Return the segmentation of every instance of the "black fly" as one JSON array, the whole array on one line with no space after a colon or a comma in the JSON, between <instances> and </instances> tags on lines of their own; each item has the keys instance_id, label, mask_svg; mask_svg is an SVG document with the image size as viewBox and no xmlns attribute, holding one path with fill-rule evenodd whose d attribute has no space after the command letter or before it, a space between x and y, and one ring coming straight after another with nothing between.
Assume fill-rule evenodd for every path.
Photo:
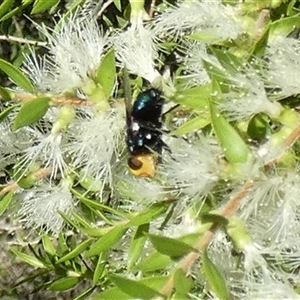
<instances>
[{"instance_id":1,"label":"black fly","mask_svg":"<svg viewBox=\"0 0 300 300\"><path fill-rule=\"evenodd\" d=\"M162 151L163 147L167 147L162 140L162 124L161 120L164 101L161 96L161 92L156 89L152 88L139 94L130 111L127 112L127 134L126 141L128 150L131 156L128 160L129 169L136 175L141 176L153 176L158 158Z\"/></svg>"}]
</instances>

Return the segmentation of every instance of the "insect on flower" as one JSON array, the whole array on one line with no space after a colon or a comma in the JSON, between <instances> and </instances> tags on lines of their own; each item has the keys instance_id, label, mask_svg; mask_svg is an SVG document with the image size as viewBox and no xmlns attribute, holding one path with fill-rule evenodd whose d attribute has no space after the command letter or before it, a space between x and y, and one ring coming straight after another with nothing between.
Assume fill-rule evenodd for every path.
<instances>
[{"instance_id":1,"label":"insect on flower","mask_svg":"<svg viewBox=\"0 0 300 300\"><path fill-rule=\"evenodd\" d=\"M139 176L154 176L156 163L159 161L159 156L164 148L168 149L167 145L162 140L162 112L164 101L159 90L154 88L151 88L139 94L132 107L127 102L127 136L126 141L128 150L131 155L128 160L128 166L133 174Z\"/></svg>"}]
</instances>

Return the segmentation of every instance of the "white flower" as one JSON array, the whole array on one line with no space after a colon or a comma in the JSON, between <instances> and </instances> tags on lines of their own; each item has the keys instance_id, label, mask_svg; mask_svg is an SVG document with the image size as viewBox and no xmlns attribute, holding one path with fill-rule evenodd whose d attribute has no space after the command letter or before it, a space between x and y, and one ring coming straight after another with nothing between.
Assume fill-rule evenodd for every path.
<instances>
[{"instance_id":1,"label":"white flower","mask_svg":"<svg viewBox=\"0 0 300 300\"><path fill-rule=\"evenodd\" d=\"M164 162L160 167L159 173L164 177L165 177L168 183L181 190L191 197L203 196L212 188L214 183L218 180L221 169L221 166L218 159L222 152L220 148L210 140L206 140L193 144L189 144L181 139L172 141L174 143L168 143L173 153L164 155Z\"/></svg>"},{"instance_id":2,"label":"white flower","mask_svg":"<svg viewBox=\"0 0 300 300\"><path fill-rule=\"evenodd\" d=\"M247 278L243 280L240 279L240 284L236 285L238 286L246 292L242 292L242 298L238 299L247 299L251 300L255 299L286 300L293 300L300 299L300 296L293 289L292 285L284 278L277 278L271 275L275 272L268 271L270 272L265 272L260 275L257 274L251 278Z\"/></svg>"},{"instance_id":3,"label":"white flower","mask_svg":"<svg viewBox=\"0 0 300 300\"><path fill-rule=\"evenodd\" d=\"M248 194L243 200L240 207L240 218L246 221L248 218L252 217L256 218L262 215L262 210L268 210L276 206L278 202L279 196L279 188L282 184L283 180L281 176L274 176L272 177L263 179L262 177L257 183L256 181L254 187L250 190Z\"/></svg>"},{"instance_id":4,"label":"white flower","mask_svg":"<svg viewBox=\"0 0 300 300\"><path fill-rule=\"evenodd\" d=\"M284 178L282 183L279 188L280 198L273 210L270 207L270 216L266 215L269 225L267 230L263 236L270 241L274 241L274 243L286 243L286 241L289 237L298 239L300 234L300 218L300 202L299 198L300 192L300 177L297 173L291 172Z\"/></svg>"},{"instance_id":5,"label":"white flower","mask_svg":"<svg viewBox=\"0 0 300 300\"><path fill-rule=\"evenodd\" d=\"M75 16L66 21L63 21L58 32L52 31L38 25L39 30L46 36L48 43L47 47L49 54L42 58L38 58L33 49L30 55L26 55L24 70L35 84L39 91L44 92L60 93L72 89L80 88L89 82L93 74L100 64L107 41L106 37L102 34L94 18L83 20Z\"/></svg>"},{"instance_id":6,"label":"white flower","mask_svg":"<svg viewBox=\"0 0 300 300\"><path fill-rule=\"evenodd\" d=\"M179 76L187 81L186 87L200 85L205 83L210 82L210 78L205 69L202 60L204 59L220 67L220 64L214 56L207 54L206 47L205 43L185 43L184 52L188 54L184 57L183 67L184 75Z\"/></svg>"},{"instance_id":7,"label":"white flower","mask_svg":"<svg viewBox=\"0 0 300 300\"><path fill-rule=\"evenodd\" d=\"M18 196L21 202L21 208L19 213L21 221L25 223L26 227L33 227L41 229L43 228L46 232L50 231L57 234L63 228L64 222L58 212L61 212L68 215L74 210L74 201L70 192L69 182L68 180L64 180L57 186L46 184L22 193Z\"/></svg>"},{"instance_id":8,"label":"white flower","mask_svg":"<svg viewBox=\"0 0 300 300\"><path fill-rule=\"evenodd\" d=\"M119 107L98 115L93 113L90 118L82 119L84 120L79 119L70 130L70 134L71 142L69 146L69 151L73 158L73 163L75 167L82 167L83 176L82 181L89 176L93 176L96 181L104 180L102 181L112 186L112 177L111 166L113 158L117 159L121 134L125 124L124 117L124 107Z\"/></svg>"},{"instance_id":9,"label":"white flower","mask_svg":"<svg viewBox=\"0 0 300 300\"><path fill-rule=\"evenodd\" d=\"M299 199L300 189L300 178L298 174L292 172L284 176L274 176L255 184L255 185L243 202L240 209L240 216L243 220L247 220L248 227L253 237L267 243L271 247L276 245L282 247L288 246L287 240L298 239L300 234L299 228L300 224L299 218L300 212L300 203Z\"/></svg>"},{"instance_id":10,"label":"white flower","mask_svg":"<svg viewBox=\"0 0 300 300\"><path fill-rule=\"evenodd\" d=\"M8 165L14 163L18 154L22 153L27 147L31 145L32 141L36 136L36 133L30 127L22 128L16 131L11 131L10 126L6 120L3 120L0 124L0 137L1 141L0 148L0 167L3 168Z\"/></svg>"},{"instance_id":11,"label":"white flower","mask_svg":"<svg viewBox=\"0 0 300 300\"><path fill-rule=\"evenodd\" d=\"M119 178L118 182L119 190L124 197L125 195L125 199L130 199L124 202L123 208L126 206L129 211L139 211L143 209L151 204L161 200L168 195L168 191L163 189L163 186L158 182L153 179L145 178L136 176L128 175L128 172L124 173L118 176Z\"/></svg>"},{"instance_id":12,"label":"white flower","mask_svg":"<svg viewBox=\"0 0 300 300\"><path fill-rule=\"evenodd\" d=\"M66 162L65 162L63 145L65 144L63 141L63 137L61 133L55 134L50 133L50 134L43 137L39 140L35 141L33 146L28 147L24 152L24 154L16 166L19 175L23 176L30 168L32 166L36 164L46 168L49 167L51 168L51 178L55 178L59 172L64 176L64 172L69 168Z\"/></svg>"},{"instance_id":13,"label":"white flower","mask_svg":"<svg viewBox=\"0 0 300 300\"><path fill-rule=\"evenodd\" d=\"M112 37L112 42L116 50L116 55L120 62L128 69L130 73L140 76L152 83L161 77L159 73L155 68L155 63L154 61L158 56L152 34L149 30L145 29L141 24L136 24L136 26L131 26L127 31L119 33Z\"/></svg>"},{"instance_id":14,"label":"white flower","mask_svg":"<svg viewBox=\"0 0 300 300\"><path fill-rule=\"evenodd\" d=\"M292 95L300 93L300 43L299 39L287 38L279 36L270 42L267 48L266 56L267 58L267 66L266 64L268 78L269 82L271 88L280 89L277 93L283 98Z\"/></svg>"},{"instance_id":15,"label":"white flower","mask_svg":"<svg viewBox=\"0 0 300 300\"><path fill-rule=\"evenodd\" d=\"M250 66L246 66L245 69L240 72L237 72L228 76L228 78L232 84L230 86L232 92L227 93L223 102L222 100L218 105L219 108L226 113L227 116L232 120L239 120L248 119L254 115L262 112L272 117L279 116L281 109L281 105L276 102L271 102L268 98L265 91L265 87L263 81L259 77L257 72Z\"/></svg>"},{"instance_id":16,"label":"white flower","mask_svg":"<svg viewBox=\"0 0 300 300\"><path fill-rule=\"evenodd\" d=\"M156 35L161 36L165 34L178 38L184 34L197 33L202 33L208 36L216 37L222 40L231 39L235 39L242 31L241 25L237 18L238 11L236 7L223 5L221 1L215 0L214 1L208 0L203 1L183 1L176 7L170 7L157 17L153 30Z\"/></svg>"}]
</instances>

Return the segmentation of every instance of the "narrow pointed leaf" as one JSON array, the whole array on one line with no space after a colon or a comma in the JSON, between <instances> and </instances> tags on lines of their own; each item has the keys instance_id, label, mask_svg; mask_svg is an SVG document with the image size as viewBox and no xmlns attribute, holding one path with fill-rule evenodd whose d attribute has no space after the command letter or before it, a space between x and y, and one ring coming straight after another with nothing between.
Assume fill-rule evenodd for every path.
<instances>
[{"instance_id":1,"label":"narrow pointed leaf","mask_svg":"<svg viewBox=\"0 0 300 300\"><path fill-rule=\"evenodd\" d=\"M1 3L0 8L0 18L11 9L12 5L13 5L15 0L5 0Z\"/></svg>"},{"instance_id":2,"label":"narrow pointed leaf","mask_svg":"<svg viewBox=\"0 0 300 300\"><path fill-rule=\"evenodd\" d=\"M0 198L0 216L3 215L3 214L8 208L12 200L13 196L13 192L11 192L7 193L1 200Z\"/></svg>"},{"instance_id":3,"label":"narrow pointed leaf","mask_svg":"<svg viewBox=\"0 0 300 300\"><path fill-rule=\"evenodd\" d=\"M189 252L194 251L194 248L189 245L175 239L156 235L148 234L149 237L151 242L157 251L163 254L167 255L171 257L176 257L181 256Z\"/></svg>"},{"instance_id":4,"label":"narrow pointed leaf","mask_svg":"<svg viewBox=\"0 0 300 300\"><path fill-rule=\"evenodd\" d=\"M93 300L108 300L117 299L128 300L132 300L132 296L129 295L117 287L112 287L114 288L107 289L97 294L93 295L94 296L90 299Z\"/></svg>"},{"instance_id":5,"label":"narrow pointed leaf","mask_svg":"<svg viewBox=\"0 0 300 300\"><path fill-rule=\"evenodd\" d=\"M108 99L112 93L116 78L116 74L115 55L114 50L110 50L110 51L106 53L101 62L101 64L97 71L96 78L97 83L99 83L102 87L107 98Z\"/></svg>"},{"instance_id":6,"label":"narrow pointed leaf","mask_svg":"<svg viewBox=\"0 0 300 300\"><path fill-rule=\"evenodd\" d=\"M161 202L160 203L156 203L152 205L147 209L143 211L131 218L129 217L130 218L130 222L128 226L138 226L140 225L149 223L156 218L162 214L166 209L165 203Z\"/></svg>"},{"instance_id":7,"label":"narrow pointed leaf","mask_svg":"<svg viewBox=\"0 0 300 300\"><path fill-rule=\"evenodd\" d=\"M57 264L59 264L68 260L70 260L82 253L92 242L92 239L88 239L86 240L80 244L70 252L59 259L56 263Z\"/></svg>"},{"instance_id":8,"label":"narrow pointed leaf","mask_svg":"<svg viewBox=\"0 0 300 300\"><path fill-rule=\"evenodd\" d=\"M80 278L76 277L68 277L66 278L62 278L58 280L53 282L48 288L49 289L55 291L64 291L69 289L75 286L80 280Z\"/></svg>"},{"instance_id":9,"label":"narrow pointed leaf","mask_svg":"<svg viewBox=\"0 0 300 300\"><path fill-rule=\"evenodd\" d=\"M176 95L175 101L180 104L184 105L190 108L194 108L196 109L203 108L208 106L208 102L210 98L212 90L212 86L211 83L208 83L203 85L186 89L179 91Z\"/></svg>"},{"instance_id":10,"label":"narrow pointed leaf","mask_svg":"<svg viewBox=\"0 0 300 300\"><path fill-rule=\"evenodd\" d=\"M140 257L145 243L148 237L144 234L149 232L149 224L143 224L138 227L133 237L129 248L127 262L127 266L129 270L131 269Z\"/></svg>"},{"instance_id":11,"label":"narrow pointed leaf","mask_svg":"<svg viewBox=\"0 0 300 300\"><path fill-rule=\"evenodd\" d=\"M26 91L33 94L35 93L35 90L31 82L26 75L22 73L19 69L8 62L2 59L0 59L0 69L10 77L15 83Z\"/></svg>"},{"instance_id":12,"label":"narrow pointed leaf","mask_svg":"<svg viewBox=\"0 0 300 300\"><path fill-rule=\"evenodd\" d=\"M16 117L14 121L13 128L15 130L19 129L19 128L30 125L41 119L46 113L50 105L51 98L45 97L39 97L35 99L28 102L24 104L23 105Z\"/></svg>"},{"instance_id":13,"label":"narrow pointed leaf","mask_svg":"<svg viewBox=\"0 0 300 300\"><path fill-rule=\"evenodd\" d=\"M0 113L0 122L6 118L10 113L11 112L18 106L20 105L18 104L14 104L16 105L13 105L7 108Z\"/></svg>"},{"instance_id":14,"label":"narrow pointed leaf","mask_svg":"<svg viewBox=\"0 0 300 300\"><path fill-rule=\"evenodd\" d=\"M61 1L59 0L38 0L34 3L33 10L32 8L31 14L41 13L51 8L56 5Z\"/></svg>"},{"instance_id":15,"label":"narrow pointed leaf","mask_svg":"<svg viewBox=\"0 0 300 300\"><path fill-rule=\"evenodd\" d=\"M213 263L209 258L207 253L207 249L205 249L202 254L202 259L203 271L210 287L217 297L218 299L223 300L229 300L229 297L227 287L224 279L216 267Z\"/></svg>"},{"instance_id":16,"label":"narrow pointed leaf","mask_svg":"<svg viewBox=\"0 0 300 300\"><path fill-rule=\"evenodd\" d=\"M39 260L35 257L31 256L27 254L25 254L16 250L12 249L12 250L16 256L17 256L25 262L35 267L40 268L45 268L45 265Z\"/></svg>"},{"instance_id":17,"label":"narrow pointed leaf","mask_svg":"<svg viewBox=\"0 0 300 300\"><path fill-rule=\"evenodd\" d=\"M12 97L13 93L3 87L0 86L0 99L2 99L6 101L8 101L12 99Z\"/></svg>"},{"instance_id":18,"label":"narrow pointed leaf","mask_svg":"<svg viewBox=\"0 0 300 300\"><path fill-rule=\"evenodd\" d=\"M119 225L114 227L101 237L98 241L93 244L87 253L86 257L90 257L93 256L98 255L102 252L107 250L118 242L123 235L124 233L127 229L127 227L123 225Z\"/></svg>"},{"instance_id":19,"label":"narrow pointed leaf","mask_svg":"<svg viewBox=\"0 0 300 300\"><path fill-rule=\"evenodd\" d=\"M210 113L212 125L217 138L223 150L225 156L227 160L231 163L244 163L247 161L250 151L247 145L234 128L222 115L214 103L218 102L220 93L219 85L215 79L213 79L214 92L212 98L210 105Z\"/></svg>"},{"instance_id":20,"label":"narrow pointed leaf","mask_svg":"<svg viewBox=\"0 0 300 300\"><path fill-rule=\"evenodd\" d=\"M103 273L103 272L105 268L106 263L107 265L107 252L102 252L99 256L95 270L93 276L93 285L95 285L97 284L99 279Z\"/></svg>"},{"instance_id":21,"label":"narrow pointed leaf","mask_svg":"<svg viewBox=\"0 0 300 300\"><path fill-rule=\"evenodd\" d=\"M156 290L140 282L129 279L125 277L114 275L110 275L109 277L117 287L126 293L134 298L146 299L150 299L155 296L158 296L159 294Z\"/></svg>"},{"instance_id":22,"label":"narrow pointed leaf","mask_svg":"<svg viewBox=\"0 0 300 300\"><path fill-rule=\"evenodd\" d=\"M141 261L137 265L134 269L141 271L144 273L156 271L160 270L164 270L164 269L172 264L173 264L173 260L169 256L162 254L158 252L154 252L148 256Z\"/></svg>"},{"instance_id":23,"label":"narrow pointed leaf","mask_svg":"<svg viewBox=\"0 0 300 300\"><path fill-rule=\"evenodd\" d=\"M198 116L188 121L171 132L170 135L182 135L193 132L193 131L201 129L210 124L210 122L209 118L206 118L202 116Z\"/></svg>"},{"instance_id":24,"label":"narrow pointed leaf","mask_svg":"<svg viewBox=\"0 0 300 300\"><path fill-rule=\"evenodd\" d=\"M44 235L42 238L42 243L44 248L46 252L53 256L56 254L56 251L52 242L49 236L48 235Z\"/></svg>"},{"instance_id":25,"label":"narrow pointed leaf","mask_svg":"<svg viewBox=\"0 0 300 300\"><path fill-rule=\"evenodd\" d=\"M113 0L114 3L117 9L121 12L122 10L121 4L121 0Z\"/></svg>"},{"instance_id":26,"label":"narrow pointed leaf","mask_svg":"<svg viewBox=\"0 0 300 300\"><path fill-rule=\"evenodd\" d=\"M127 300L125 299L131 300L132 296L129 295L117 287L113 287L115 288L108 289L98 294L94 295L94 297L92 297L92 300L107 300L118 299ZM152 276L150 277L142 278L142 279L138 281L138 282L148 286L149 287L156 290L156 291L161 289L167 282L169 280L169 276Z\"/></svg>"},{"instance_id":27,"label":"narrow pointed leaf","mask_svg":"<svg viewBox=\"0 0 300 300\"><path fill-rule=\"evenodd\" d=\"M174 283L174 287L179 295L187 295L187 293L191 290L193 286L193 282L191 278L188 277L182 268L180 268L176 270L173 277Z\"/></svg>"}]
</instances>

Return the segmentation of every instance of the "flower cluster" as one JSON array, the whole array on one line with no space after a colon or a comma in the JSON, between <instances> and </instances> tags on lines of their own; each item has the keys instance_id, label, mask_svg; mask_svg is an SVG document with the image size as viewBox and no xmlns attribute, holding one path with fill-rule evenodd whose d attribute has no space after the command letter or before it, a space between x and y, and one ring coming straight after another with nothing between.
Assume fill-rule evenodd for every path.
<instances>
[{"instance_id":1,"label":"flower cluster","mask_svg":"<svg viewBox=\"0 0 300 300\"><path fill-rule=\"evenodd\" d=\"M11 112L1 114L4 119L0 124L0 165L6 180L0 195L14 194L18 215L24 226L55 234L62 233L66 222L91 238L81 249L88 249L87 256L101 255L96 270L111 248L117 247L111 257L116 262L105 271L119 273L126 269L131 281L146 274L169 273L168 281L157 293L162 297L176 291L174 297L237 299L298 299L300 239L300 200L299 150L300 120L298 112L300 45L298 40L278 30L281 23L262 24L260 16L245 15L248 6L241 3L229 5L220 0L178 1L174 6L161 4L154 15L146 13L143 0L129 2L131 6L130 24L107 32L99 26L96 19L81 16L90 9L97 10L97 5L88 6L81 12L64 19L52 29L36 25L47 41L46 55L40 58L33 48L25 59L19 75L12 78L17 86L12 97L21 101L21 107L11 105ZM139 178L131 174L145 162L145 156L156 174L150 178ZM194 289L180 289L178 281L194 279ZM200 252L204 277L195 267ZM139 99L140 92L154 89L155 93ZM135 298L144 298L139 294L128 294ZM140 113L148 105L147 115ZM105 225L99 230L99 218ZM132 98L138 102L132 109ZM131 133L133 146L128 141ZM93 277L93 286L99 281Z\"/></svg>"}]
</instances>

